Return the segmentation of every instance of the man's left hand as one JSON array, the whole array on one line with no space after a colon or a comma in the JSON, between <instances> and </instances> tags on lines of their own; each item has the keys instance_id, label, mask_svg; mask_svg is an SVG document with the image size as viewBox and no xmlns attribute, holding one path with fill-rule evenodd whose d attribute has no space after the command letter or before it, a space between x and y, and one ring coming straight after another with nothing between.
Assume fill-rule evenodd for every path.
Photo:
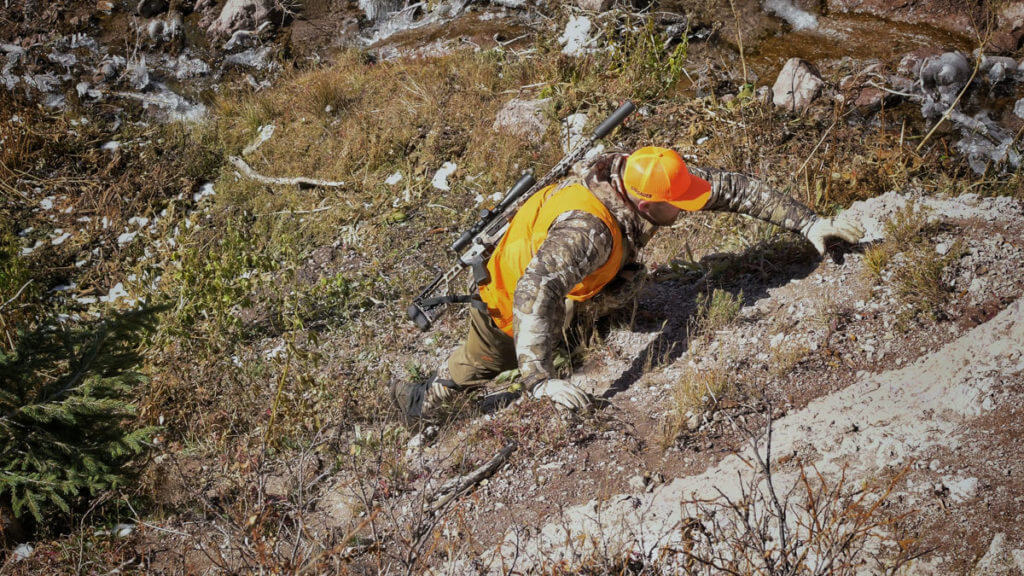
<instances>
[{"instance_id":1,"label":"man's left hand","mask_svg":"<svg viewBox=\"0 0 1024 576\"><path fill-rule=\"evenodd\" d=\"M842 215L832 218L817 218L804 232L804 236L812 243L819 254L823 256L826 251L826 241L830 238L837 238L851 244L856 244L863 238L865 231L862 225Z\"/></svg>"}]
</instances>

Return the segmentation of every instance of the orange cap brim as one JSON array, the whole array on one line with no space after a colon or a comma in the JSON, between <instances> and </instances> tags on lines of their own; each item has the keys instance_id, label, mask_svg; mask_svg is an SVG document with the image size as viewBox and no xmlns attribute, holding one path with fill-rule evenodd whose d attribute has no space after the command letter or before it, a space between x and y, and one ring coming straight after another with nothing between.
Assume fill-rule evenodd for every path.
<instances>
[{"instance_id":1,"label":"orange cap brim","mask_svg":"<svg viewBox=\"0 0 1024 576\"><path fill-rule=\"evenodd\" d=\"M690 184L682 199L669 201L668 203L681 209L688 211L697 211L705 206L710 197L711 186L710 183L690 173Z\"/></svg>"}]
</instances>

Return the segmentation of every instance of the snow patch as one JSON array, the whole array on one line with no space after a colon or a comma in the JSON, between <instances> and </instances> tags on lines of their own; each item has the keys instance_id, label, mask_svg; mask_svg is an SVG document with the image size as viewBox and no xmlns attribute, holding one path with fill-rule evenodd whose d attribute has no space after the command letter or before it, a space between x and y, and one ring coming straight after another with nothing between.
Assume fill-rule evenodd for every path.
<instances>
[{"instance_id":1,"label":"snow patch","mask_svg":"<svg viewBox=\"0 0 1024 576\"><path fill-rule=\"evenodd\" d=\"M789 0L767 0L765 4L765 8L780 17L792 26L794 30L815 29L818 25L818 21L816 16L797 7Z\"/></svg>"},{"instance_id":2,"label":"snow patch","mask_svg":"<svg viewBox=\"0 0 1024 576\"><path fill-rule=\"evenodd\" d=\"M444 163L440 169L435 174L431 182L433 187L439 190L446 191L450 191L450 187L448 179L456 170L458 166L453 162L449 161Z\"/></svg>"},{"instance_id":3,"label":"snow patch","mask_svg":"<svg viewBox=\"0 0 1024 576\"><path fill-rule=\"evenodd\" d=\"M558 42L563 45L562 53L571 56L578 56L584 54L593 48L594 39L590 37L590 33L592 26L590 19L582 16L571 16L563 33L558 37Z\"/></svg>"}]
</instances>

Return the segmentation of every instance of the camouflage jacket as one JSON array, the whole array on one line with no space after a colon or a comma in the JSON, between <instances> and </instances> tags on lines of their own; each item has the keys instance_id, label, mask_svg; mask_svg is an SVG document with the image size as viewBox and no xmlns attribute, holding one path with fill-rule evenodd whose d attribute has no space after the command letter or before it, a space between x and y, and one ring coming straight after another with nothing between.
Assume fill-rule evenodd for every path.
<instances>
[{"instance_id":1,"label":"camouflage jacket","mask_svg":"<svg viewBox=\"0 0 1024 576\"><path fill-rule=\"evenodd\" d=\"M567 317L566 296L575 285L606 262L611 253L613 244L612 234L599 218L581 211L570 211L561 215L550 228L547 237L536 253L517 284L513 298L514 330L517 359L525 386L529 389L544 379L553 377L553 352L561 340ZM622 273L599 294L585 303L593 315L608 311L631 300L641 286L644 275L636 273L639 252L655 233L656 227L641 216L626 198L619 176L626 154L604 154L588 167L577 170L573 179L585 185L609 210L622 230L625 268L631 268L631 273ZM711 183L711 196L702 210L742 213L770 222L792 231L804 230L817 218L812 211L787 196L774 193L758 180L739 174L710 169L690 167L691 173Z\"/></svg>"}]
</instances>

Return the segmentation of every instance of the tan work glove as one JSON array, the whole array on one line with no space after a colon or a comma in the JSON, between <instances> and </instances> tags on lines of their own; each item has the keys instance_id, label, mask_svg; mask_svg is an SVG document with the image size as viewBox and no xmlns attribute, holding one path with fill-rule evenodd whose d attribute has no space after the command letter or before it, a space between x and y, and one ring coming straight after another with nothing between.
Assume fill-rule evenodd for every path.
<instances>
[{"instance_id":1,"label":"tan work glove","mask_svg":"<svg viewBox=\"0 0 1024 576\"><path fill-rule=\"evenodd\" d=\"M865 234L864 228L858 223L842 215L832 218L817 218L801 232L811 242L820 255L824 255L826 251L826 239L831 238L838 238L851 244L857 244Z\"/></svg>"},{"instance_id":2,"label":"tan work glove","mask_svg":"<svg viewBox=\"0 0 1024 576\"><path fill-rule=\"evenodd\" d=\"M591 406L592 402L590 395L567 380L557 379L547 379L533 388L532 394L535 399L548 398L558 406L572 411L583 410Z\"/></svg>"}]
</instances>

